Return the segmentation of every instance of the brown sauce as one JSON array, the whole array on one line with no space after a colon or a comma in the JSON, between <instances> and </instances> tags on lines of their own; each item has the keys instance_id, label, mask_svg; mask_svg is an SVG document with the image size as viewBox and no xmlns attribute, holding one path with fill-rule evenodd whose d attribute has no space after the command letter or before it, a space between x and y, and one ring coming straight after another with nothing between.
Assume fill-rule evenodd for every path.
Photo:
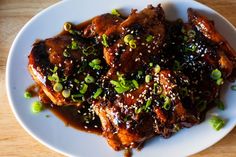
<instances>
[{"instance_id":1,"label":"brown sauce","mask_svg":"<svg viewBox=\"0 0 236 157\"><path fill-rule=\"evenodd\" d=\"M124 151L124 157L132 157L132 150L130 149L128 149Z\"/></svg>"},{"instance_id":2,"label":"brown sauce","mask_svg":"<svg viewBox=\"0 0 236 157\"><path fill-rule=\"evenodd\" d=\"M46 105L54 115L61 119L65 124L67 126L72 127L79 130L100 135L102 132L100 121L98 117L94 117L96 118L93 120L89 120L89 123L86 123L86 118L90 118L88 114L88 108L85 107L85 108L78 110L78 107L74 106L63 106L50 105ZM85 114L87 115L84 115Z\"/></svg>"},{"instance_id":3,"label":"brown sauce","mask_svg":"<svg viewBox=\"0 0 236 157\"><path fill-rule=\"evenodd\" d=\"M43 103L45 108L48 109L56 116L65 123L65 127L66 126L72 127L81 131L89 132L90 133L94 133L99 135L103 132L102 131L100 120L91 109L92 108L88 108L92 105L86 104L86 103L79 107L77 106L62 106L54 105L50 100L45 94L42 89L39 88L37 95L42 103ZM29 87L34 86L38 86L36 85L32 85Z\"/></svg>"}]
</instances>

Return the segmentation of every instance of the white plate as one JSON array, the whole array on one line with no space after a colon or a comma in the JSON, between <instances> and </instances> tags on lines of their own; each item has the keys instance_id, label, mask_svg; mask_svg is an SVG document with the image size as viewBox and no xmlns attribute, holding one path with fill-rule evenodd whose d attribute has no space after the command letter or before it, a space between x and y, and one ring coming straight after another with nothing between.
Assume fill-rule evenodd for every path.
<instances>
[{"instance_id":1,"label":"white plate","mask_svg":"<svg viewBox=\"0 0 236 157\"><path fill-rule=\"evenodd\" d=\"M143 9L148 4L156 5L161 2L168 19L172 20L180 17L186 20L187 16L186 11L188 7L200 10L205 15L214 20L217 28L231 44L236 50L236 32L234 27L225 19L220 15L211 9L194 1L184 0L174 0L170 1L162 0L157 1L153 0L125 0L127 1L95 0L86 1L78 0L64 0L48 8L37 15L26 24L18 34L12 45L9 55L6 74L7 86L7 91L12 109L18 121L26 131L40 142L56 151L69 156L92 157L119 157L123 156L122 152L116 152L109 147L104 138L96 135L79 131L69 127L65 127L64 123L56 117L49 111L45 111L37 115L33 114L30 109L30 104L36 99L30 100L24 99L23 94L26 88L33 83L33 82L27 70L28 55L31 49L35 39L43 39L54 36L60 32L65 21L70 21L74 23L79 23L89 19L96 15L108 12L115 8L121 10L127 14L131 8ZM134 151L134 157L152 157L163 156L167 157L182 156L186 156L200 151L212 145L221 139L233 129L236 123L236 92L231 91L228 84L222 91L222 97L226 105L226 111L221 111L214 109L207 113L206 121L189 129L184 129L169 139L155 138L147 143L144 148L139 152ZM207 121L212 113L217 113L228 120L226 126L218 132L213 130ZM46 114L53 115L49 118L44 117Z\"/></svg>"}]
</instances>

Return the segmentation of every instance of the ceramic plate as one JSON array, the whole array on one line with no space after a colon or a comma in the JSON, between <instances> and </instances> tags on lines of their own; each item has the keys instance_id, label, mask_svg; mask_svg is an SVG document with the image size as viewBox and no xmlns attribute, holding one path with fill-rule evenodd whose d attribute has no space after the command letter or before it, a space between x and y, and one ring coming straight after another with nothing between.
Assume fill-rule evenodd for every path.
<instances>
[{"instance_id":1,"label":"ceramic plate","mask_svg":"<svg viewBox=\"0 0 236 157\"><path fill-rule=\"evenodd\" d=\"M173 20L177 18L183 18L186 22L187 16L186 10L189 6L198 10L209 18L215 21L216 26L219 32L229 41L232 46L236 49L236 32L234 27L224 18L213 10L205 6L194 1L186 0L174 0L170 1L164 0L128 0L124 1L106 0L91 0L87 1L79 0L64 0L44 10L30 20L22 29L18 34L13 43L8 58L6 76L8 97L13 111L18 121L26 131L36 139L45 145L56 151L69 156L90 157L122 157L124 152L116 152L109 147L105 139L100 136L79 131L70 127L66 127L64 123L48 111L44 111L38 114L31 113L31 103L37 99L27 100L23 97L24 90L33 82L27 70L28 56L35 39L44 39L58 34L62 29L64 22L69 21L78 24L100 14L109 12L115 8L127 14L131 8L136 8L140 10L150 4L155 6L161 2L168 20ZM155 157L159 156L163 157L185 156L196 153L212 145L221 139L233 129L236 123L236 92L230 91L230 84L227 84L222 90L222 98L226 106L226 111L221 111L214 109L209 111L204 122L189 129L184 129L168 139L157 137L146 143L145 147L139 152L134 151L134 157ZM218 132L213 130L207 121L213 112L228 120L226 126ZM50 118L46 118L46 115L51 115Z\"/></svg>"}]
</instances>

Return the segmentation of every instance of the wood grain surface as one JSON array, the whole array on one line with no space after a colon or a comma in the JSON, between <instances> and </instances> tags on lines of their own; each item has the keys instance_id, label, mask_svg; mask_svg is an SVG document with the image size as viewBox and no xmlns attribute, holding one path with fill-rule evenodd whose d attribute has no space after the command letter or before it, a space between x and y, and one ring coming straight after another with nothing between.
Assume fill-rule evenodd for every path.
<instances>
[{"instance_id":1,"label":"wood grain surface","mask_svg":"<svg viewBox=\"0 0 236 157\"><path fill-rule=\"evenodd\" d=\"M7 97L5 86L5 76L6 62L8 55L10 47L18 31L22 28L25 23L42 10L53 4L59 0L0 0L0 157L30 157L34 156L41 157L62 157L63 155L53 151L41 144L30 136L19 124L16 120L10 108L9 103ZM236 128L230 133L222 140L217 143L211 147L199 153L192 156L193 157L236 157ZM236 27L236 0L197 0L200 2L212 8L217 11L225 17Z\"/></svg>"}]
</instances>

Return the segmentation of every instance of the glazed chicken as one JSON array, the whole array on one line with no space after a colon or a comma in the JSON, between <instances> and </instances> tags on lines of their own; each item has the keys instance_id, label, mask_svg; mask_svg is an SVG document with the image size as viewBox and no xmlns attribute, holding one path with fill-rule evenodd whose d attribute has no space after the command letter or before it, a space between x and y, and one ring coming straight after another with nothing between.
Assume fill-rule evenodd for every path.
<instances>
[{"instance_id":1,"label":"glazed chicken","mask_svg":"<svg viewBox=\"0 0 236 157\"><path fill-rule=\"evenodd\" d=\"M41 88L54 104L62 106L67 105L75 105L79 106L83 100L87 99L98 86L90 83L99 78L103 74L106 67L104 59L102 57L102 46L98 44L97 45L95 40L91 40L82 37L81 32L77 31L78 28L74 26L76 30L70 33L65 31L53 38L48 38L50 39L36 41L33 46L32 50L29 56L29 61L28 68L30 73L35 81ZM99 63L96 67L91 65L94 61ZM86 68L86 74L84 72Z\"/></svg>"},{"instance_id":2,"label":"glazed chicken","mask_svg":"<svg viewBox=\"0 0 236 157\"><path fill-rule=\"evenodd\" d=\"M110 14L106 14L96 17L92 21L92 25L89 27L95 35L98 35L100 39L107 37L107 44L104 48L104 57L108 65L113 68L111 71L119 71L122 73L130 73L134 72L145 64L149 64L150 60L153 55L158 55L163 45L165 36L165 17L164 12L160 5L156 7L150 6L138 13L136 10L132 10L131 14L125 19ZM131 46L132 43L127 43L123 40L126 35L130 35L134 44ZM149 36L152 40L147 42L147 41ZM129 62L126 61L129 60Z\"/></svg>"},{"instance_id":3,"label":"glazed chicken","mask_svg":"<svg viewBox=\"0 0 236 157\"><path fill-rule=\"evenodd\" d=\"M188 8L188 23L181 20L173 21L167 20L160 4L156 7L149 6L142 11L132 10L128 17L124 17L117 13L113 15L109 13L97 16L87 22L77 26L67 22L62 33L52 38L35 42L29 56L28 69L33 78L53 104L61 106L76 106L78 112L86 116L85 129L89 123L89 117L82 110L88 109L94 117L90 119L100 119L97 126L101 126L102 134L113 149L118 150L141 147L145 141L155 136L169 137L174 133L185 127L190 127L204 120L206 112L212 107L216 106L221 86L228 80L233 80L235 76L236 58L236 52L216 29L213 22L193 9Z\"/></svg>"}]
</instances>

